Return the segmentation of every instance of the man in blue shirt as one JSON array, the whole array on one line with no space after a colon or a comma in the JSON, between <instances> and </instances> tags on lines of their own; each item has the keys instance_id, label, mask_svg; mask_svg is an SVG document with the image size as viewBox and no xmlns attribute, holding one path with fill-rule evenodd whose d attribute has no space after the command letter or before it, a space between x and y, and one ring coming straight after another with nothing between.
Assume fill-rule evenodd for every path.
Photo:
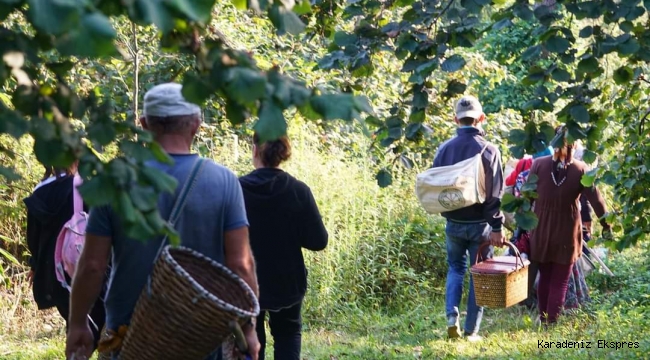
<instances>
[{"instance_id":1,"label":"man in blue shirt","mask_svg":"<svg viewBox=\"0 0 650 360\"><path fill-rule=\"evenodd\" d=\"M433 167L448 166L473 157L485 149L482 156L483 167L485 172L485 202L440 214L447 219L446 232L446 239L448 266L446 285L446 312L448 323L448 335L451 339L460 337L459 310L463 287L464 276L467 269L467 260L468 252L471 266L475 263L479 246L486 241L495 246L502 246L505 241L502 228L504 217L500 209L504 185L501 157L498 148L484 139L481 125L486 119L478 100L472 96L464 96L456 103L454 120L459 126L456 136L441 145L435 157ZM470 285L464 333L469 341L480 340L478 334L483 312L483 308L476 305L472 279L470 274ZM491 257L491 246L485 248L484 258Z\"/></svg>"},{"instance_id":2,"label":"man in blue shirt","mask_svg":"<svg viewBox=\"0 0 650 360\"><path fill-rule=\"evenodd\" d=\"M78 264L72 286L70 324L66 346L66 355L70 356L80 350L90 357L92 335L87 327L86 315L100 292L102 279L107 267L107 260L112 251L112 266L108 290L105 301L107 321L107 329L117 331L120 326L129 324L135 305L152 269L163 238L140 241L127 237L118 214L109 206L92 209L86 231L85 245ZM183 246L191 248L226 266L239 275L259 296L254 261L249 243L247 220L241 187L237 178L230 170L206 159L202 172L198 174L181 215L174 226L180 235ZM174 160L173 166L153 162L146 165L164 171L178 180L178 194L198 157L190 152L192 142L199 128L201 120L199 107L186 101L182 96L180 84L168 83L155 86L144 97L144 117L140 119L144 128L152 131L155 139ZM243 327L253 359L257 359L259 347L254 324ZM175 199L171 194L162 194L157 201L162 218L168 218Z\"/></svg>"}]
</instances>

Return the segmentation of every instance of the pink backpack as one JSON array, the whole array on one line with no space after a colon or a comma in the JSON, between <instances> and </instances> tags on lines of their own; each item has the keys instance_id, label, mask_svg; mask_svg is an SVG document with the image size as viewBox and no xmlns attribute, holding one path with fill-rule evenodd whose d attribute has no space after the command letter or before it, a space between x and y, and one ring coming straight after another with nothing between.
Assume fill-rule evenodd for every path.
<instances>
[{"instance_id":1,"label":"pink backpack","mask_svg":"<svg viewBox=\"0 0 650 360\"><path fill-rule=\"evenodd\" d=\"M75 271L85 240L85 232L88 216L83 210L83 201L81 196L77 189L78 186L82 184L82 179L79 175L75 175L73 181L73 215L65 224L58 235L54 254L55 270L57 278L66 289L70 290L71 285L67 282L65 274L73 278Z\"/></svg>"}]
</instances>

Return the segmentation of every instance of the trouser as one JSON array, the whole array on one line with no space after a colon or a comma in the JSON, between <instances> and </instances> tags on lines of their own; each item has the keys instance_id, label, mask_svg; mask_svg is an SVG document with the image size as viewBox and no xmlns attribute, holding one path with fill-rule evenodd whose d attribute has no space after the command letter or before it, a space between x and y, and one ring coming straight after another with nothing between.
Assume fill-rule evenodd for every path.
<instances>
[{"instance_id":1,"label":"trouser","mask_svg":"<svg viewBox=\"0 0 650 360\"><path fill-rule=\"evenodd\" d=\"M561 311L565 301L568 283L570 274L573 264L543 263L539 263L539 269L540 277L537 292L541 323L555 323Z\"/></svg>"},{"instance_id":2,"label":"trouser","mask_svg":"<svg viewBox=\"0 0 650 360\"><path fill-rule=\"evenodd\" d=\"M446 282L446 312L447 318L455 317L459 317L459 308L462 296L463 288L464 276L467 270L468 262L468 252L470 266L475 264L479 246L484 242L488 241L491 229L487 223L481 223L465 224L448 221L446 227L446 242L447 250L448 270ZM470 273L469 294L467 304L467 315L464 329L467 334L476 334L479 330L483 312L483 308L476 305L473 283L473 280ZM492 254L492 247L490 246L484 248L483 259L491 258Z\"/></svg>"},{"instance_id":3,"label":"trouser","mask_svg":"<svg viewBox=\"0 0 650 360\"><path fill-rule=\"evenodd\" d=\"M300 360L301 346L301 330L302 326L301 311L302 301L290 307L278 311L261 311L257 319L256 330L261 347L259 354L259 360L265 360L266 335L265 330L265 321L266 313L268 312L269 316L269 325L272 336L274 340L274 360Z\"/></svg>"}]
</instances>

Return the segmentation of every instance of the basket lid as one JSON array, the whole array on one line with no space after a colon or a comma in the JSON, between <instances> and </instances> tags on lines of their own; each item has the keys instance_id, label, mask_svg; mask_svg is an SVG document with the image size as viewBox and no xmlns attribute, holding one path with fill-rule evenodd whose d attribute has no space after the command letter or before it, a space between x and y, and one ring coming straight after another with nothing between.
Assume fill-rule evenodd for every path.
<instances>
[{"instance_id":1,"label":"basket lid","mask_svg":"<svg viewBox=\"0 0 650 360\"><path fill-rule=\"evenodd\" d=\"M508 256L497 256L499 257L492 258L476 264L471 267L471 273L484 274L507 274L515 271L522 268L516 257ZM526 267L531 263L527 260L523 260L524 267Z\"/></svg>"}]
</instances>

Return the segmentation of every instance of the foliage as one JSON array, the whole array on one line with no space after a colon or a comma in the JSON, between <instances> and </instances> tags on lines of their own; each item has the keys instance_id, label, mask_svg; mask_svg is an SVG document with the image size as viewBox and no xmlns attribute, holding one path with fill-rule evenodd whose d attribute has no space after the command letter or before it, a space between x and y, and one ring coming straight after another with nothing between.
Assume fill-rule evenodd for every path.
<instances>
[{"instance_id":1,"label":"foliage","mask_svg":"<svg viewBox=\"0 0 650 360\"><path fill-rule=\"evenodd\" d=\"M136 1L123 4L116 0L106 0L90 2L0 1L0 20L21 14L27 23L16 29L0 26L0 50L4 63L0 70L0 84L8 87L11 104L0 103L1 132L18 139L28 133L34 138L34 151L41 164L65 168L79 158L79 171L86 181L80 190L86 202L91 206L112 205L122 217L128 234L136 238L146 239L162 231L172 236L175 232L161 219L156 206L156 193L173 191L176 185L172 178L141 165L146 160L171 161L149 134L135 125L134 116L120 121L111 97L101 93L101 87L96 87L85 95L71 86L70 73L76 62L91 59L129 56L115 41L117 33L110 20L127 17L139 26L157 26L161 47L167 51L192 55L195 60L191 70L183 75L184 97L201 105L214 93L224 98L227 118L233 123L241 123L253 116L258 117L255 126L263 139L277 138L286 131L285 109L295 108L309 118L354 120L362 112L373 112L365 99L347 94L324 94L284 75L276 68L262 72L248 52L233 50L217 37L210 34L207 25L211 18L214 1ZM266 11L279 33L296 33L304 27L292 9L301 14L309 11L309 2L276 1L253 5L256 11ZM122 155L105 162L97 152L116 142ZM16 178L11 167L2 166L0 173L8 179ZM76 128L72 119L80 120L84 126ZM132 109L132 115L139 109Z\"/></svg>"}]
</instances>

